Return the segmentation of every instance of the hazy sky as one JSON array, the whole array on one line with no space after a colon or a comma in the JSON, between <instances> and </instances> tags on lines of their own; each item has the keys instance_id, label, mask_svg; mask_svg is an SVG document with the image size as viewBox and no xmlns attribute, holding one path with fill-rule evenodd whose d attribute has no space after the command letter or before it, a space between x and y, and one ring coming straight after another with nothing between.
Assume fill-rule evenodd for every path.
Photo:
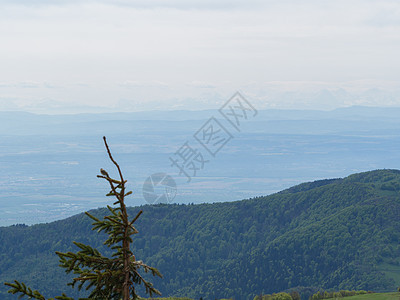
<instances>
[{"instance_id":1,"label":"hazy sky","mask_svg":"<svg viewBox=\"0 0 400 300\"><path fill-rule=\"evenodd\" d=\"M42 112L98 111L100 107L111 110L183 109L216 108L237 90L241 91L259 108L275 107L290 108L329 108L352 105L400 105L400 1L373 0L322 0L300 1L291 0L263 1L207 1L171 1L167 0L121 1L0 0L0 110L13 110L18 109Z\"/></svg>"}]
</instances>

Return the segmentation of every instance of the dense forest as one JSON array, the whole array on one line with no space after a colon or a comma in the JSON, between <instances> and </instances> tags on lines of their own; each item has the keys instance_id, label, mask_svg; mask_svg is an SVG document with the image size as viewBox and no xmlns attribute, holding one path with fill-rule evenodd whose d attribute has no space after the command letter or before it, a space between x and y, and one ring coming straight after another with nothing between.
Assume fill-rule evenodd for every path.
<instances>
[{"instance_id":1,"label":"dense forest","mask_svg":"<svg viewBox=\"0 0 400 300\"><path fill-rule=\"evenodd\" d=\"M400 282L400 170L379 170L349 176L343 179L325 180L302 184L269 196L233 202L195 205L166 205L142 206L143 214L136 224L139 233L135 237L133 244L135 256L158 268L163 275L163 279L153 280L155 286L165 296L185 296L197 299L233 298L238 299L253 299L257 295L274 293L291 289L316 291L314 287L326 289L346 289L384 291L394 291ZM82 213L70 218L52 223L29 226L21 225L0 228L0 282L20 280L50 296L61 293L63 287L72 295L65 284L68 278L58 266L58 259L54 251L76 251L71 241L77 241L100 248L104 237L91 232L91 220ZM0 286L0 299L16 299L6 294L6 287ZM106 214L106 209L91 210L92 215L101 216ZM129 209L132 216L138 211L139 207L133 207Z\"/></svg>"}]
</instances>

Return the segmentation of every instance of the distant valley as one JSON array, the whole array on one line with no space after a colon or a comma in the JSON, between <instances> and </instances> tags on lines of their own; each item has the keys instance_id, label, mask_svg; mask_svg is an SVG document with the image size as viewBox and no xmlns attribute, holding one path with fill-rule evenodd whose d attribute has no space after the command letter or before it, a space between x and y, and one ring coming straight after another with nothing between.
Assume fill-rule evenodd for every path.
<instances>
[{"instance_id":1,"label":"distant valley","mask_svg":"<svg viewBox=\"0 0 400 300\"><path fill-rule=\"evenodd\" d=\"M356 172L387 168L400 168L400 109L394 108L351 107L330 111L260 110L257 116L244 122L240 133L218 114L218 110L122 113L66 115L38 115L20 112L0 112L0 198L2 205L0 212L0 227L18 223L33 224L61 219L89 209L106 206L104 195L107 189L96 177L100 168L109 166L102 142L102 135L107 136L111 147L119 161L134 192L130 205L146 204L142 194L143 183L152 173L163 172L172 175L177 185L177 193L173 203L196 203L229 201L270 194L302 182L326 178L342 177ZM214 158L192 137L211 116L217 117L233 137ZM179 173L179 169L171 165L170 159L187 140L198 151L202 151L207 162L187 184L187 177Z\"/></svg>"}]
</instances>

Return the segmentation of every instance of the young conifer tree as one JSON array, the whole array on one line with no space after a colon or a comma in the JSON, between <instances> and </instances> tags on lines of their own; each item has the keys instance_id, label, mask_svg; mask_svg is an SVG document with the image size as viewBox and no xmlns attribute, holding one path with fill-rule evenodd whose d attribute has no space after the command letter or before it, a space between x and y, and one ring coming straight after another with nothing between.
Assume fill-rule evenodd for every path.
<instances>
[{"instance_id":1,"label":"young conifer tree","mask_svg":"<svg viewBox=\"0 0 400 300\"><path fill-rule=\"evenodd\" d=\"M138 231L133 225L142 213L141 210L133 219L129 220L124 198L132 193L125 190L127 181L123 177L120 167L112 156L105 137L103 137L108 156L117 169L120 179L112 179L105 170L101 169L98 177L106 180L109 184L111 189L107 196L115 197L114 207L106 206L111 214L101 220L86 212L87 216L94 220L92 230L102 231L108 234L108 239L103 243L115 251L112 257L103 256L99 251L84 243L72 242L81 250L75 253L71 252L56 252L60 259L60 266L64 268L67 273L72 273L76 275L70 284L73 288L77 285L79 290L83 287L90 291L89 297L79 299L103 299L122 300L139 299L134 287L142 283L150 297L154 294L162 295L151 283L144 279L138 271L142 268L146 273L151 272L153 276L163 277L157 269L144 264L141 260L137 260L131 250L132 238ZM4 283L11 288L8 292L14 294L20 293L20 297L26 296L35 299L46 300L42 294L15 280L14 283ZM63 294L47 300L72 300L74 299Z\"/></svg>"}]
</instances>

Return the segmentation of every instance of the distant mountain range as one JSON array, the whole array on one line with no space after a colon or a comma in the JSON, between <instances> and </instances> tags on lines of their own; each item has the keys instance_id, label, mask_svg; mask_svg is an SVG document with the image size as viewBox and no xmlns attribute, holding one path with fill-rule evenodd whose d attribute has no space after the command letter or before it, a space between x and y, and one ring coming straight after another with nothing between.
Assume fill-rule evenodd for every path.
<instances>
[{"instance_id":1,"label":"distant mountain range","mask_svg":"<svg viewBox=\"0 0 400 300\"><path fill-rule=\"evenodd\" d=\"M350 107L328 111L306 110L260 110L256 116L242 121L240 131L236 130L217 110L189 111L157 111L125 113L61 115L42 115L20 112L0 112L0 199L3 205L0 211L0 225L9 225L19 223L33 224L61 219L86 210L104 206L103 193L104 186L96 177L100 167L105 167L108 163L102 143L102 135L107 136L113 150L135 192L133 202L138 205L147 203L142 194L142 185L150 175L161 172L171 175L177 183L177 193L173 203L204 203L229 201L270 194L303 182L318 179L347 176L352 173L385 168L400 168L400 108ZM217 118L232 137L214 157L193 137L211 117ZM203 155L206 162L189 181L171 161L177 152L186 142L195 150Z\"/></svg>"},{"instance_id":2,"label":"distant mountain range","mask_svg":"<svg viewBox=\"0 0 400 300\"><path fill-rule=\"evenodd\" d=\"M216 299L220 298L251 299L257 294L276 292L294 288L303 292L318 289L361 289L377 291L393 291L400 283L400 170L377 170L352 175L342 179L322 180L301 184L271 195L233 202L193 205L163 204L130 208L130 215L143 208L143 214L137 222L138 233L133 242L136 257L158 268L165 277L153 283L165 296L189 296L195 299ZM85 215L79 214L61 221L31 226L20 225L0 228L0 282L18 279L42 291L49 296L60 294L67 278L58 266L55 251L73 251L72 241L79 241L100 248L104 236L98 235L90 230L92 222ZM5 295L5 287L1 287L0 298L6 300L15 298ZM100 217L106 213L106 208L90 211Z\"/></svg>"}]
</instances>

